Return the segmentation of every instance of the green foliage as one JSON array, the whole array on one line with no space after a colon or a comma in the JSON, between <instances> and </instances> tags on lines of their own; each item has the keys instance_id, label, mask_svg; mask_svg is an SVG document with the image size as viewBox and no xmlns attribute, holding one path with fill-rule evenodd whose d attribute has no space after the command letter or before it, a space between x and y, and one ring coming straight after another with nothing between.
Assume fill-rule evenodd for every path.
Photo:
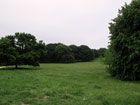
<instances>
[{"instance_id":1,"label":"green foliage","mask_svg":"<svg viewBox=\"0 0 140 105\"><path fill-rule=\"evenodd\" d=\"M79 48L79 56L81 61L89 61L93 60L93 55L92 51L89 47L85 45L81 45Z\"/></svg>"},{"instance_id":2,"label":"green foliage","mask_svg":"<svg viewBox=\"0 0 140 105\"><path fill-rule=\"evenodd\" d=\"M76 62L81 61L80 57L79 53L80 55L80 51L78 46L75 45L71 45L69 46L71 49Z\"/></svg>"},{"instance_id":3,"label":"green foliage","mask_svg":"<svg viewBox=\"0 0 140 105\"><path fill-rule=\"evenodd\" d=\"M104 54L105 60L104 59L105 64L108 64L110 66L112 62L112 54L110 50L111 49L107 49Z\"/></svg>"},{"instance_id":4,"label":"green foliage","mask_svg":"<svg viewBox=\"0 0 140 105\"><path fill-rule=\"evenodd\" d=\"M56 62L56 50L55 52L56 47L60 44L48 44L46 47L47 52L46 55L47 56L46 59L47 62ZM45 58L45 57L44 56L44 58Z\"/></svg>"},{"instance_id":5,"label":"green foliage","mask_svg":"<svg viewBox=\"0 0 140 105\"><path fill-rule=\"evenodd\" d=\"M98 50L94 49L92 49L93 57L94 59L99 57L100 55L99 56Z\"/></svg>"},{"instance_id":6,"label":"green foliage","mask_svg":"<svg viewBox=\"0 0 140 105\"><path fill-rule=\"evenodd\" d=\"M83 45L79 46L73 45L68 46L72 49L72 52L75 58L75 61L90 61L94 59L92 50L88 47L89 46Z\"/></svg>"},{"instance_id":7,"label":"green foliage","mask_svg":"<svg viewBox=\"0 0 140 105\"><path fill-rule=\"evenodd\" d=\"M80 46L72 45L68 46L60 43L49 43L51 44L47 44L46 47L45 55L43 55L41 60L40 61L45 63L46 62L53 62L58 63L56 62L63 63L70 63L82 61L88 61L93 60L93 53L91 49L87 46L84 45Z\"/></svg>"},{"instance_id":8,"label":"green foliage","mask_svg":"<svg viewBox=\"0 0 140 105\"><path fill-rule=\"evenodd\" d=\"M103 57L104 57L104 54L106 50L106 48L101 48L97 50L98 52L98 56Z\"/></svg>"},{"instance_id":9,"label":"green foliage","mask_svg":"<svg viewBox=\"0 0 140 105\"><path fill-rule=\"evenodd\" d=\"M57 62L69 63L74 62L74 56L72 54L70 47L66 46L62 44L58 45L55 49L56 58Z\"/></svg>"},{"instance_id":10,"label":"green foliage","mask_svg":"<svg viewBox=\"0 0 140 105\"><path fill-rule=\"evenodd\" d=\"M106 50L106 48L101 48L99 49L92 49L93 57L93 59L100 57L104 57L104 54Z\"/></svg>"},{"instance_id":11,"label":"green foliage","mask_svg":"<svg viewBox=\"0 0 140 105\"><path fill-rule=\"evenodd\" d=\"M112 57L112 62L109 69L111 75L123 80L140 80L140 1L138 0L133 0L130 5L125 4L119 12L118 16L114 19L112 23L110 23L110 27L109 27L111 35L110 38L111 42L109 43L111 44L110 47L113 58Z\"/></svg>"},{"instance_id":12,"label":"green foliage","mask_svg":"<svg viewBox=\"0 0 140 105\"><path fill-rule=\"evenodd\" d=\"M44 42L43 41L39 41L39 42L36 46L36 50L37 48L40 56L40 57L39 61L42 62L46 61L45 60L44 56L45 58L46 56L46 52L47 54L46 47L46 46Z\"/></svg>"},{"instance_id":13,"label":"green foliage","mask_svg":"<svg viewBox=\"0 0 140 105\"><path fill-rule=\"evenodd\" d=\"M16 48L15 49L12 45L12 41L10 39L6 38L1 38L0 41L0 65L10 65L15 64L16 56L17 55Z\"/></svg>"},{"instance_id":14,"label":"green foliage","mask_svg":"<svg viewBox=\"0 0 140 105\"><path fill-rule=\"evenodd\" d=\"M11 35L4 37L6 38L1 38L0 43L0 64L3 65L16 65L16 67L17 69L17 65L26 65L39 66L39 60L40 56L43 52L43 47L40 47L44 44L40 41L41 42L37 43L36 39L33 35L24 33L15 33L15 35Z\"/></svg>"}]
</instances>

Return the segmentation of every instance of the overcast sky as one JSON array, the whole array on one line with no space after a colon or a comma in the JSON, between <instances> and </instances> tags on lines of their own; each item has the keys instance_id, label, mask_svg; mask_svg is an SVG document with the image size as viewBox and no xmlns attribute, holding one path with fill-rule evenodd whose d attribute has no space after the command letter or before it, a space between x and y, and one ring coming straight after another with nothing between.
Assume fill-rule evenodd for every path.
<instances>
[{"instance_id":1,"label":"overcast sky","mask_svg":"<svg viewBox=\"0 0 140 105\"><path fill-rule=\"evenodd\" d=\"M108 36L109 36L108 23L112 21L110 20L117 16L118 10L122 6L123 6L125 2L130 3L131 0L0 0L0 37L7 36L5 35L13 34L16 32L23 32L30 33L34 35L35 35L38 40L42 40L46 43L56 43L60 42L65 44L68 45L72 44L81 45L87 45L92 48L96 48L97 49L103 47L107 47L109 41Z\"/></svg>"}]
</instances>

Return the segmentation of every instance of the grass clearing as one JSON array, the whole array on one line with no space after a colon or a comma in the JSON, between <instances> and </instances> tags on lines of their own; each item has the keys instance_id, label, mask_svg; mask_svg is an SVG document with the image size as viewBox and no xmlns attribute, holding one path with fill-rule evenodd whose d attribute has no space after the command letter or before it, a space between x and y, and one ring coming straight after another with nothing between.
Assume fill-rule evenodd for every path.
<instances>
[{"instance_id":1,"label":"grass clearing","mask_svg":"<svg viewBox=\"0 0 140 105\"><path fill-rule=\"evenodd\" d=\"M22 66L20 66L24 68L21 70L14 70L6 68L5 70L0 69L0 105L140 105L140 82L133 82L117 80L118 79L113 78L107 73L106 69L106 65L104 65L101 59L98 59L92 62L87 62L68 64L59 64L55 63L41 64L40 67L34 68L35 67Z\"/></svg>"}]
</instances>

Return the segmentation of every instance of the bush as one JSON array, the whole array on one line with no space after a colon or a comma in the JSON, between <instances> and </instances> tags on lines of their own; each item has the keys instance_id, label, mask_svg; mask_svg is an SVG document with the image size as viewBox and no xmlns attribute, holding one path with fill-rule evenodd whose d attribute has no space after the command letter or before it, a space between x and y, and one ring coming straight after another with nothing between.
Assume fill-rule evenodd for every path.
<instances>
[{"instance_id":1,"label":"bush","mask_svg":"<svg viewBox=\"0 0 140 105\"><path fill-rule=\"evenodd\" d=\"M123 80L140 80L140 1L138 0L133 0L130 5L125 4L119 12L118 16L114 19L112 23L110 23L110 27L109 27L111 35L110 38L111 42L110 43L110 49L113 57L112 60L109 70L112 76L116 77Z\"/></svg>"}]
</instances>

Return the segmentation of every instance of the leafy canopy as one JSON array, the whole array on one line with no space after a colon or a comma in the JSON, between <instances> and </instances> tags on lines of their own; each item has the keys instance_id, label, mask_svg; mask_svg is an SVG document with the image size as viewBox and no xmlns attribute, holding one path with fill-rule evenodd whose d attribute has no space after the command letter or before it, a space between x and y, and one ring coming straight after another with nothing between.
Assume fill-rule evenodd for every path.
<instances>
[{"instance_id":1,"label":"leafy canopy","mask_svg":"<svg viewBox=\"0 0 140 105\"><path fill-rule=\"evenodd\" d=\"M110 27L109 27L111 35L110 38L111 42L110 43L110 50L112 54L112 61L110 64L109 70L111 74L111 75L123 80L140 80L140 0L133 0L130 5L125 4L119 12L118 16L114 19L112 23L110 23Z\"/></svg>"},{"instance_id":2,"label":"leafy canopy","mask_svg":"<svg viewBox=\"0 0 140 105\"><path fill-rule=\"evenodd\" d=\"M43 52L44 48L43 46L44 46L43 42L40 41L39 44L36 40L35 36L31 35L32 34L22 33L15 33L15 35L10 35L0 39L0 64L3 65L16 65L16 69L17 67L17 65L26 65L39 66L39 62L40 56Z\"/></svg>"}]
</instances>

